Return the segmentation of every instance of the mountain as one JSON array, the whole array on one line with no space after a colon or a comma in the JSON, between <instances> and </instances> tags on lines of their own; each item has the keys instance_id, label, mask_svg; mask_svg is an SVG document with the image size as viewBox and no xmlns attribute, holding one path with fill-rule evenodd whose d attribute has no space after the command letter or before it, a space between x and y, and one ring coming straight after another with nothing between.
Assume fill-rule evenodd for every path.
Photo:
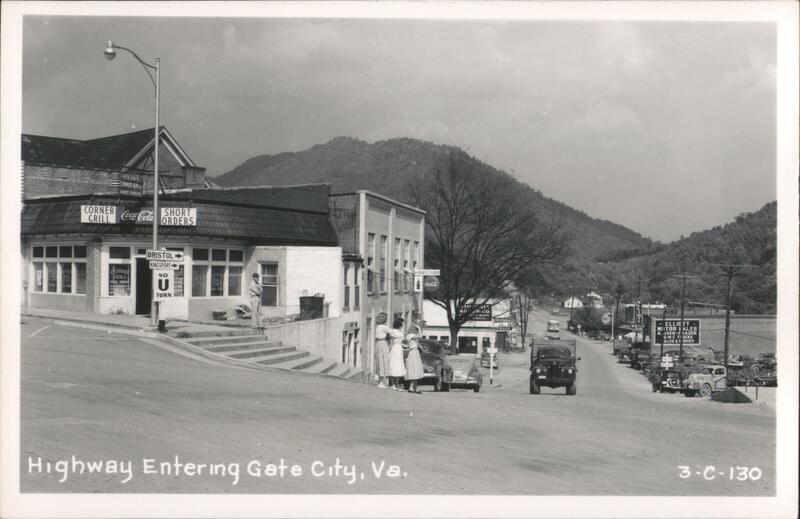
<instances>
[{"instance_id":1,"label":"mountain","mask_svg":"<svg viewBox=\"0 0 800 519\"><path fill-rule=\"evenodd\" d=\"M257 185L285 185L311 183L331 183L333 192L345 192L368 189L402 201L408 201L408 186L411 179L431 171L452 151L458 148L407 138L399 138L371 143L348 137L338 137L324 144L316 145L304 151L255 156L213 180L222 187ZM593 218L578 210L545 196L525 183L518 182L519 190L524 190L532 205L546 214L554 213L562 216L565 224L574 237L573 253L580 258L591 260L600 255L612 254L621 250L642 249L652 245L651 241L631 230L608 221ZM480 164L485 171L499 173L492 165Z\"/></svg>"},{"instance_id":2,"label":"mountain","mask_svg":"<svg viewBox=\"0 0 800 519\"><path fill-rule=\"evenodd\" d=\"M648 249L617 251L599 259L593 270L595 286L611 294L618 283L622 283L626 293L622 299L631 301L639 289L644 301L680 304L681 276L683 266L687 276L686 301L725 306L727 299L727 279L722 270L722 265L741 265L733 281L732 308L741 314L772 314L776 312L777 296L777 202L770 202L756 212L740 214L732 223L693 233L688 237L666 244L658 244ZM637 288L641 277L641 289Z\"/></svg>"}]
</instances>

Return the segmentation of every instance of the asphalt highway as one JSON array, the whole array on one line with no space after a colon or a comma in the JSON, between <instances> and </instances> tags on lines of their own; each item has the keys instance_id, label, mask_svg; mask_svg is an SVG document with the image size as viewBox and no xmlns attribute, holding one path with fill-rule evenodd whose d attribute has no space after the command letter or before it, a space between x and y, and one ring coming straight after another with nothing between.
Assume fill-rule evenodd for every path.
<instances>
[{"instance_id":1,"label":"asphalt highway","mask_svg":"<svg viewBox=\"0 0 800 519\"><path fill-rule=\"evenodd\" d=\"M579 370L576 396L544 387L541 395L528 394L528 353L501 354L492 386L486 369L483 391L459 390L436 394L427 386L421 396L316 376L248 370L195 359L148 339L31 322L22 325L22 392L20 477L22 492L339 493L367 494L694 495L773 495L775 491L775 412L761 404L720 404L703 399L650 393L645 380L610 356L610 344L578 339ZM535 310L531 317L533 330L542 334L547 314ZM738 467L747 467L747 480L739 481Z\"/></svg>"}]
</instances>

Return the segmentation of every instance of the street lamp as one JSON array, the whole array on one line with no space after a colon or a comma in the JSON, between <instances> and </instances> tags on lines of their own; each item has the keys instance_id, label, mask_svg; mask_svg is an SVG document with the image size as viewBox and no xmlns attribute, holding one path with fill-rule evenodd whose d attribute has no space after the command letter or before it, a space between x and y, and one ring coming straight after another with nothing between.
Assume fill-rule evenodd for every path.
<instances>
[{"instance_id":1,"label":"street lamp","mask_svg":"<svg viewBox=\"0 0 800 519\"><path fill-rule=\"evenodd\" d=\"M158 201L159 175L159 107L160 73L160 57L155 57L155 65L148 64L144 61L133 51L125 47L114 44L110 39L104 51L105 58L112 61L116 56L116 49L124 50L131 54L142 66L151 80L155 89L155 112L154 165L153 215L153 226L152 237L154 250L158 250L158 228L160 219ZM154 298L151 303L151 324L154 326L158 324L158 307ZM155 71L155 77L154 77L150 70ZM155 284L155 277L152 282ZM151 294L155 291L151 289Z\"/></svg>"}]
</instances>

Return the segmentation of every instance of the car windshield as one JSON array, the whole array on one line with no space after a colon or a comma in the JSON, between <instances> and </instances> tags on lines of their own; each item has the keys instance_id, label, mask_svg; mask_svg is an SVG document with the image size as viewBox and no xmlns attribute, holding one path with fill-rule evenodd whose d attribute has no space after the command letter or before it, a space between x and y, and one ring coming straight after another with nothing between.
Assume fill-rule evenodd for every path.
<instances>
[{"instance_id":1,"label":"car windshield","mask_svg":"<svg viewBox=\"0 0 800 519\"><path fill-rule=\"evenodd\" d=\"M543 347L539 349L538 355L541 357L547 357L570 358L570 352L568 348Z\"/></svg>"}]
</instances>

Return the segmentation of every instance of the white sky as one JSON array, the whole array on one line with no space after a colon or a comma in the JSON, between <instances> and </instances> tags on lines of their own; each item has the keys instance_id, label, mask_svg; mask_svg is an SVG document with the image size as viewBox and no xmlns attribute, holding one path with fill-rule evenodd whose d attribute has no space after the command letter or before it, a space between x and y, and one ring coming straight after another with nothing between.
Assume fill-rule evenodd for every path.
<instances>
[{"instance_id":1,"label":"white sky","mask_svg":"<svg viewBox=\"0 0 800 519\"><path fill-rule=\"evenodd\" d=\"M161 56L162 120L197 164L208 168L209 175L219 175L254 155L304 149L342 134L370 141L408 136L458 146L551 196L593 216L619 223L662 242L727 222L743 211L754 211L775 198L775 83L776 41L774 24L727 22L643 22L131 18L31 16L24 22L22 130L27 133L84 139L153 127L152 85L132 57L121 54L111 63L102 54L106 39L134 49L147 62Z\"/></svg>"}]
</instances>

